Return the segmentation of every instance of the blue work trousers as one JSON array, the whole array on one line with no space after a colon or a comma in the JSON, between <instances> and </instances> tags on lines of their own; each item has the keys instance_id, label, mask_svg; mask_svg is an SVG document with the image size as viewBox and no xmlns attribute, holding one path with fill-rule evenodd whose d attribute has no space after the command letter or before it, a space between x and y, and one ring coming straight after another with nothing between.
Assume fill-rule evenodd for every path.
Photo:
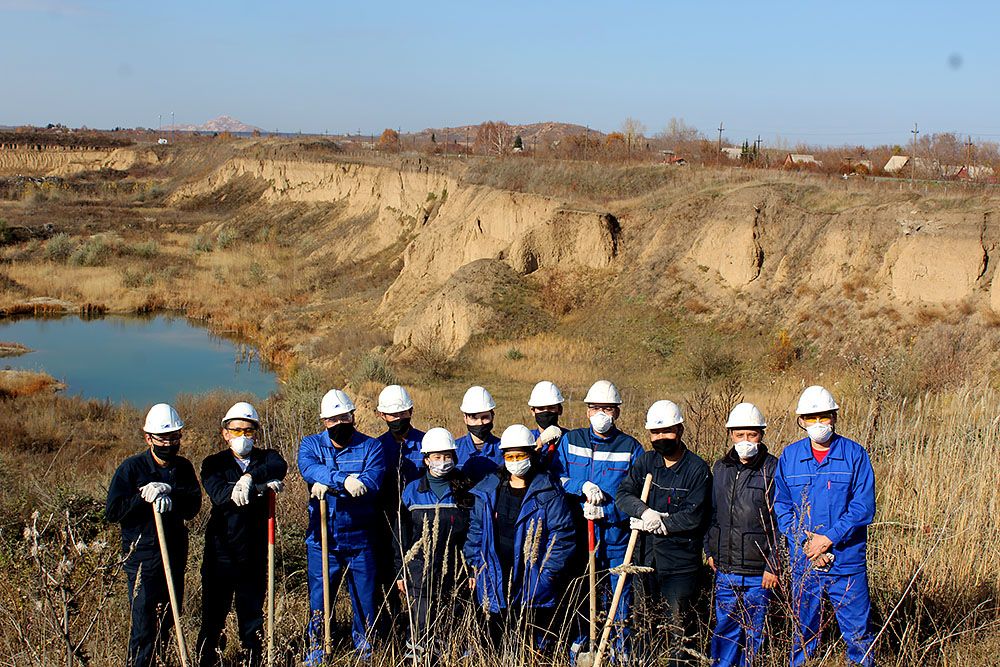
<instances>
[{"instance_id":1,"label":"blue work trousers","mask_svg":"<svg viewBox=\"0 0 1000 667\"><path fill-rule=\"evenodd\" d=\"M767 609L770 598L770 591L762 587L762 575L743 575L718 572L715 581L715 601L716 623L711 645L712 665L718 667L749 667L759 663L759 656L763 642Z\"/></svg>"},{"instance_id":2,"label":"blue work trousers","mask_svg":"<svg viewBox=\"0 0 1000 667\"><path fill-rule=\"evenodd\" d=\"M370 637L375 619L375 593L377 582L375 557L370 546L354 550L333 550L329 552L329 579L331 607L335 604L336 594L341 578L345 578L353 612L352 638L355 648L367 655L371 650ZM310 656L314 657L318 650L321 657L323 638L323 598L322 559L320 545L307 542L308 575L310 598L310 618L308 629L310 648Z\"/></svg>"},{"instance_id":3,"label":"blue work trousers","mask_svg":"<svg viewBox=\"0 0 1000 667\"><path fill-rule=\"evenodd\" d=\"M873 656L868 652L873 640L869 625L871 606L866 572L846 575L832 575L809 569L804 572L793 572L792 581L793 609L798 620L797 627L793 633L793 643L790 661L792 667L802 666L817 649L823 625L821 621L822 601L824 594L829 598L833 607L839 628L847 646L847 658L851 663L867 667L873 664Z\"/></svg>"}]
</instances>

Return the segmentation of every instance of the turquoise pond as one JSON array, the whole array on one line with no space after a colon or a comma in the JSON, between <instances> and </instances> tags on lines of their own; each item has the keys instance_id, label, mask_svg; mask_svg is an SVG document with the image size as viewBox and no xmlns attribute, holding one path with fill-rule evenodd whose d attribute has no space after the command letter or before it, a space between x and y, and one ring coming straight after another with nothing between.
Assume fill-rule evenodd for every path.
<instances>
[{"instance_id":1,"label":"turquoise pond","mask_svg":"<svg viewBox=\"0 0 1000 667\"><path fill-rule=\"evenodd\" d=\"M86 319L73 316L0 320L0 341L21 343L33 351L20 356L0 358L0 367L44 371L67 385L66 394L117 402L128 402L141 409L157 402L171 402L180 394L197 394L222 389L261 399L277 389L276 375L260 362L254 348L218 336L182 317L166 315L148 317L109 317Z\"/></svg>"}]
</instances>

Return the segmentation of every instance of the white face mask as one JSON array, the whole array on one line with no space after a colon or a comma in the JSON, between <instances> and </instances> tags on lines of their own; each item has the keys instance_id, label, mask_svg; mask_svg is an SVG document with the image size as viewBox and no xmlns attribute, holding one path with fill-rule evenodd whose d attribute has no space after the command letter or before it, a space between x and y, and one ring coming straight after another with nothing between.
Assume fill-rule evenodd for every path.
<instances>
[{"instance_id":1,"label":"white face mask","mask_svg":"<svg viewBox=\"0 0 1000 667\"><path fill-rule=\"evenodd\" d=\"M613 420L611 416L603 412L598 412L589 418L590 423L596 433L601 434L607 433L613 424Z\"/></svg>"},{"instance_id":2,"label":"white face mask","mask_svg":"<svg viewBox=\"0 0 1000 667\"><path fill-rule=\"evenodd\" d=\"M437 477L442 477L455 468L455 462L452 460L442 462L428 463L428 469L431 475Z\"/></svg>"},{"instance_id":3,"label":"white face mask","mask_svg":"<svg viewBox=\"0 0 1000 667\"><path fill-rule=\"evenodd\" d=\"M734 447L737 454L741 459L749 459L756 455L758 451L758 444L747 440L743 440L735 443Z\"/></svg>"},{"instance_id":4,"label":"white face mask","mask_svg":"<svg viewBox=\"0 0 1000 667\"><path fill-rule=\"evenodd\" d=\"M833 432L833 428L831 425L822 423L817 423L809 426L806 429L807 434L811 441L818 444L824 444L831 439Z\"/></svg>"},{"instance_id":5,"label":"white face mask","mask_svg":"<svg viewBox=\"0 0 1000 667\"><path fill-rule=\"evenodd\" d=\"M245 436L235 436L229 442L230 448L236 456L243 458L247 456L251 450L254 444L254 440L252 438Z\"/></svg>"},{"instance_id":6,"label":"white face mask","mask_svg":"<svg viewBox=\"0 0 1000 667\"><path fill-rule=\"evenodd\" d=\"M525 459L518 461L505 461L505 466L508 472L513 475L519 477L523 477L528 473L531 468L531 459Z\"/></svg>"}]
</instances>

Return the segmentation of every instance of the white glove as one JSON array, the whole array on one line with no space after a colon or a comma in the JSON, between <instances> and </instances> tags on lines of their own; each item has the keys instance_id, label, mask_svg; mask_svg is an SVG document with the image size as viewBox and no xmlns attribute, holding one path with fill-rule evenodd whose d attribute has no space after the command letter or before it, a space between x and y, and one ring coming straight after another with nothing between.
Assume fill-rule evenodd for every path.
<instances>
[{"instance_id":1,"label":"white glove","mask_svg":"<svg viewBox=\"0 0 1000 667\"><path fill-rule=\"evenodd\" d=\"M154 500L153 507L154 511L161 514L172 510L172 501L169 495L160 495Z\"/></svg>"},{"instance_id":2,"label":"white glove","mask_svg":"<svg viewBox=\"0 0 1000 667\"><path fill-rule=\"evenodd\" d=\"M344 484L345 490L353 497L358 497L367 493L368 489L355 474L351 474L345 479Z\"/></svg>"},{"instance_id":3,"label":"white glove","mask_svg":"<svg viewBox=\"0 0 1000 667\"><path fill-rule=\"evenodd\" d=\"M629 517L629 529L643 531L644 529L644 525L642 519L634 517Z\"/></svg>"},{"instance_id":4,"label":"white glove","mask_svg":"<svg viewBox=\"0 0 1000 667\"><path fill-rule=\"evenodd\" d=\"M599 520L605 517L604 507L587 502L583 506L583 513L586 520Z\"/></svg>"},{"instance_id":5,"label":"white glove","mask_svg":"<svg viewBox=\"0 0 1000 667\"><path fill-rule=\"evenodd\" d=\"M664 515L650 508L644 511L640 518L642 522L642 530L658 535L666 535L667 531L663 521Z\"/></svg>"},{"instance_id":6,"label":"white glove","mask_svg":"<svg viewBox=\"0 0 1000 667\"><path fill-rule=\"evenodd\" d=\"M562 430L556 425L551 425L541 432L538 439L541 444L548 444L558 440L562 434Z\"/></svg>"},{"instance_id":7,"label":"white glove","mask_svg":"<svg viewBox=\"0 0 1000 667\"><path fill-rule=\"evenodd\" d=\"M602 490L597 485L590 481L586 481L582 486L583 495L586 496L588 502L597 505L603 505L606 501L606 496Z\"/></svg>"},{"instance_id":8,"label":"white glove","mask_svg":"<svg viewBox=\"0 0 1000 667\"><path fill-rule=\"evenodd\" d=\"M150 482L139 489L143 500L149 503L153 503L159 496L169 494L172 490L170 485L162 482Z\"/></svg>"},{"instance_id":9,"label":"white glove","mask_svg":"<svg viewBox=\"0 0 1000 667\"><path fill-rule=\"evenodd\" d=\"M270 480L265 484L266 488L274 492L275 493L279 493L283 491L284 485L282 480Z\"/></svg>"},{"instance_id":10,"label":"white glove","mask_svg":"<svg viewBox=\"0 0 1000 667\"><path fill-rule=\"evenodd\" d=\"M320 499L324 497L329 490L328 486L319 482L315 482L312 486L310 490L310 494L312 498Z\"/></svg>"},{"instance_id":11,"label":"white glove","mask_svg":"<svg viewBox=\"0 0 1000 667\"><path fill-rule=\"evenodd\" d=\"M249 474L245 474L235 483L231 496L232 500L236 506L241 507L248 505L250 497L250 491L252 487L252 478Z\"/></svg>"}]
</instances>

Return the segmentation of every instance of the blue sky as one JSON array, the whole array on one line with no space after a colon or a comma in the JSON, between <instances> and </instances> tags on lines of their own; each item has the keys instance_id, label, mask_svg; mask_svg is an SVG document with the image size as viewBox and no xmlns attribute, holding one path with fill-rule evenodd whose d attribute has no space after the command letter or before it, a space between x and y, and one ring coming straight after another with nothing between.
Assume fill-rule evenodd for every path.
<instances>
[{"instance_id":1,"label":"blue sky","mask_svg":"<svg viewBox=\"0 0 1000 667\"><path fill-rule=\"evenodd\" d=\"M3 65L0 124L63 122L74 127L153 126L174 111L178 123L199 123L224 113L269 130L316 132L378 132L386 126L409 131L495 119L516 123L551 120L577 123L608 131L618 128L627 115L639 119L652 134L678 116L714 138L720 120L733 140L760 135L814 143L903 143L916 120L922 132L951 131L1000 141L1000 3L884 2L504 2L311 2L99 0L0 0L0 61Z\"/></svg>"}]
</instances>

